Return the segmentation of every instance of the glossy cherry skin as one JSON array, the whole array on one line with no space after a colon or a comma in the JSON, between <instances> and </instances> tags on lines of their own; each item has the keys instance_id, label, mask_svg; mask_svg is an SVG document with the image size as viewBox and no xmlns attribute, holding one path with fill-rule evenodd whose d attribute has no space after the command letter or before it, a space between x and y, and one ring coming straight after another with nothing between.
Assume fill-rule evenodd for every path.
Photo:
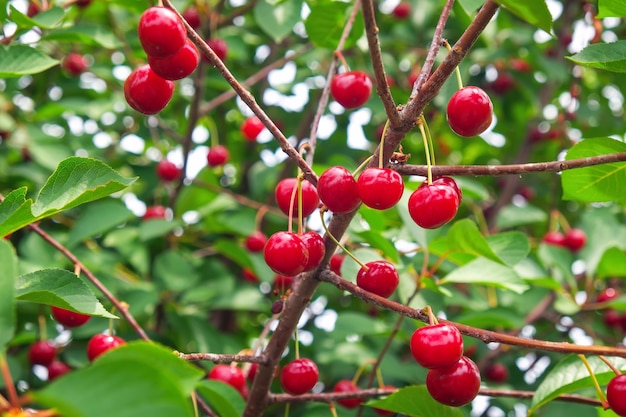
<instances>
[{"instance_id":1,"label":"glossy cherry skin","mask_svg":"<svg viewBox=\"0 0 626 417\"><path fill-rule=\"evenodd\" d=\"M64 309L58 307L52 306L51 311L53 318L59 323L68 328L78 327L83 325L88 322L91 318L91 316Z\"/></svg>"},{"instance_id":2,"label":"glossy cherry skin","mask_svg":"<svg viewBox=\"0 0 626 417\"><path fill-rule=\"evenodd\" d=\"M359 389L351 380L345 379L337 382L333 388L333 393L347 393L359 391ZM338 403L346 408L351 409L358 407L362 402L362 398L351 398L349 399L345 399L337 400L337 404Z\"/></svg>"},{"instance_id":3,"label":"glossy cherry skin","mask_svg":"<svg viewBox=\"0 0 626 417\"><path fill-rule=\"evenodd\" d=\"M567 247L566 244L566 238L564 234L560 232L556 231L551 231L545 234L543 238L543 242L549 245L563 247Z\"/></svg>"},{"instance_id":4,"label":"glossy cherry skin","mask_svg":"<svg viewBox=\"0 0 626 417\"><path fill-rule=\"evenodd\" d=\"M193 29L197 29L201 26L201 21L198 9L192 5L183 10L182 16Z\"/></svg>"},{"instance_id":5,"label":"glossy cherry skin","mask_svg":"<svg viewBox=\"0 0 626 417\"><path fill-rule=\"evenodd\" d=\"M138 35L142 47L148 56L160 58L164 58L175 55L184 45L186 40L186 31L182 22L174 11L160 6L155 6L147 9L140 17L138 27Z\"/></svg>"},{"instance_id":6,"label":"glossy cherry skin","mask_svg":"<svg viewBox=\"0 0 626 417\"><path fill-rule=\"evenodd\" d=\"M401 2L393 9L392 14L395 18L399 20L403 20L408 18L411 12L411 4L407 2Z\"/></svg>"},{"instance_id":7,"label":"glossy cherry skin","mask_svg":"<svg viewBox=\"0 0 626 417\"><path fill-rule=\"evenodd\" d=\"M167 210L164 206L157 205L155 206L151 206L147 208L145 213L142 218L142 220L159 219L164 219L166 218Z\"/></svg>"},{"instance_id":8,"label":"glossy cherry skin","mask_svg":"<svg viewBox=\"0 0 626 417\"><path fill-rule=\"evenodd\" d=\"M340 166L334 166L324 171L318 179L317 190L320 199L325 206L333 213L345 213L350 212L357 208L361 202L356 181L348 169Z\"/></svg>"},{"instance_id":9,"label":"glossy cherry skin","mask_svg":"<svg viewBox=\"0 0 626 417\"><path fill-rule=\"evenodd\" d=\"M139 112L148 115L156 114L165 108L169 102L173 94L174 88L174 83L159 76L151 69L149 65L145 65L134 70L124 82L124 93L126 100L130 107Z\"/></svg>"},{"instance_id":10,"label":"glossy cherry skin","mask_svg":"<svg viewBox=\"0 0 626 417\"><path fill-rule=\"evenodd\" d=\"M298 215L297 178L287 178L280 181L277 185L275 191L275 199L282 212L288 215L292 196L293 194L294 200L293 209L291 215L295 219ZM302 183L302 216L305 217L309 216L318 207L320 202L317 190L310 182L303 180ZM296 191L294 194L294 187Z\"/></svg>"},{"instance_id":11,"label":"glossy cherry skin","mask_svg":"<svg viewBox=\"0 0 626 417\"><path fill-rule=\"evenodd\" d=\"M87 355L89 360L93 361L100 356L106 352L118 347L126 344L125 340L117 336L104 334L95 334L89 341L87 347Z\"/></svg>"},{"instance_id":12,"label":"glossy cherry skin","mask_svg":"<svg viewBox=\"0 0 626 417\"><path fill-rule=\"evenodd\" d=\"M245 384L245 378L242 371L239 367L233 366L226 364L216 364L210 371L208 375L209 379L222 381L230 385L235 389L240 390Z\"/></svg>"},{"instance_id":13,"label":"glossy cherry skin","mask_svg":"<svg viewBox=\"0 0 626 417\"><path fill-rule=\"evenodd\" d=\"M28 353L29 362L33 365L40 365L47 366L51 364L56 357L56 348L52 342L48 340L43 340L33 343L30 347Z\"/></svg>"},{"instance_id":14,"label":"glossy cherry skin","mask_svg":"<svg viewBox=\"0 0 626 417\"><path fill-rule=\"evenodd\" d=\"M479 369L472 360L464 356L459 361L452 365L444 368L431 369L428 373L426 379L426 386L433 399L445 405L459 407L469 403L475 398L479 391L481 382Z\"/></svg>"},{"instance_id":15,"label":"glossy cherry skin","mask_svg":"<svg viewBox=\"0 0 626 417\"><path fill-rule=\"evenodd\" d=\"M393 207L401 198L404 191L404 183L401 175L397 172L388 168L367 168L358 177L357 183L359 195L362 201L367 206L379 210L384 210Z\"/></svg>"},{"instance_id":16,"label":"glossy cherry skin","mask_svg":"<svg viewBox=\"0 0 626 417\"><path fill-rule=\"evenodd\" d=\"M454 189L457 194L459 198L459 205L462 201L462 193L461 189L453 178L445 176L441 177L433 178L433 184L445 184L449 186ZM427 182L423 182L420 186L426 186Z\"/></svg>"},{"instance_id":17,"label":"glossy cherry skin","mask_svg":"<svg viewBox=\"0 0 626 417\"><path fill-rule=\"evenodd\" d=\"M484 373L487 380L497 383L503 383L507 381L508 377L508 369L503 364L497 363L493 363L486 368Z\"/></svg>"},{"instance_id":18,"label":"glossy cherry skin","mask_svg":"<svg viewBox=\"0 0 626 417\"><path fill-rule=\"evenodd\" d=\"M182 48L172 56L164 58L159 58L151 56L148 56L148 62L152 70L161 77L167 80L178 80L186 77L192 74L199 64L200 56L196 47L190 40L187 40Z\"/></svg>"},{"instance_id":19,"label":"glossy cherry skin","mask_svg":"<svg viewBox=\"0 0 626 417\"><path fill-rule=\"evenodd\" d=\"M47 366L48 374L48 381L54 380L67 373L71 371L70 367L64 363L57 360L55 360Z\"/></svg>"},{"instance_id":20,"label":"glossy cherry skin","mask_svg":"<svg viewBox=\"0 0 626 417\"><path fill-rule=\"evenodd\" d=\"M313 231L309 231L301 235L300 238L307 250L309 254L308 260L304 268L304 271L310 271L314 269L319 266L325 254L325 246L323 238L317 233Z\"/></svg>"},{"instance_id":21,"label":"glossy cherry skin","mask_svg":"<svg viewBox=\"0 0 626 417\"><path fill-rule=\"evenodd\" d=\"M225 61L228 51L228 46L226 42L222 39L218 38L213 38L207 41L208 45L218 57L221 61ZM207 62L208 62L208 58L204 57Z\"/></svg>"},{"instance_id":22,"label":"glossy cherry skin","mask_svg":"<svg viewBox=\"0 0 626 417\"><path fill-rule=\"evenodd\" d=\"M341 275L341 269L343 262L345 258L344 256L337 253L336 253L332 255L332 256L329 263L329 268L330 266L331 271L338 275Z\"/></svg>"},{"instance_id":23,"label":"glossy cherry skin","mask_svg":"<svg viewBox=\"0 0 626 417\"><path fill-rule=\"evenodd\" d=\"M472 86L468 86L457 91L451 98L447 107L447 117L448 123L452 130L459 135L465 137L470 137L478 135L484 132L491 125L493 114L493 108L491 100L485 91L478 87Z\"/></svg>"},{"instance_id":24,"label":"glossy cherry skin","mask_svg":"<svg viewBox=\"0 0 626 417\"><path fill-rule=\"evenodd\" d=\"M88 67L87 61L81 54L75 53L69 53L63 61L62 65L64 69L74 76L77 76L84 72Z\"/></svg>"},{"instance_id":25,"label":"glossy cherry skin","mask_svg":"<svg viewBox=\"0 0 626 417\"><path fill-rule=\"evenodd\" d=\"M177 165L170 161L163 159L158 164L156 168L157 175L162 181L169 182L174 181L179 178L181 174L181 170L177 166Z\"/></svg>"},{"instance_id":26,"label":"glossy cherry skin","mask_svg":"<svg viewBox=\"0 0 626 417\"><path fill-rule=\"evenodd\" d=\"M221 166L227 163L229 159L229 153L228 148L222 145L217 145L210 148L207 157L207 162L210 167L214 167Z\"/></svg>"},{"instance_id":27,"label":"glossy cherry skin","mask_svg":"<svg viewBox=\"0 0 626 417\"><path fill-rule=\"evenodd\" d=\"M356 282L359 287L365 290L385 298L389 297L396 289L399 283L399 276L394 265L385 261L373 261L365 264L367 268L361 268L357 274Z\"/></svg>"},{"instance_id":28,"label":"glossy cherry skin","mask_svg":"<svg viewBox=\"0 0 626 417\"><path fill-rule=\"evenodd\" d=\"M244 245L249 252L256 253L263 251L263 249L268 239L266 235L262 231L255 231L244 240Z\"/></svg>"},{"instance_id":29,"label":"glossy cherry skin","mask_svg":"<svg viewBox=\"0 0 626 417\"><path fill-rule=\"evenodd\" d=\"M457 328L445 323L440 323L435 325L426 326L419 328L413 333L410 343L411 352L415 360L422 366L428 369L440 368L450 366L459 361L463 355L463 340L460 333Z\"/></svg>"},{"instance_id":30,"label":"glossy cherry skin","mask_svg":"<svg viewBox=\"0 0 626 417\"><path fill-rule=\"evenodd\" d=\"M626 374L620 374L622 375L615 376L609 383L607 387L607 400L611 409L619 416L626 416Z\"/></svg>"},{"instance_id":31,"label":"glossy cherry skin","mask_svg":"<svg viewBox=\"0 0 626 417\"><path fill-rule=\"evenodd\" d=\"M273 234L268 240L264 249L264 258L266 263L272 270L278 274L288 276L294 276L302 272L307 264L309 256L308 251L299 236L294 233L281 231Z\"/></svg>"},{"instance_id":32,"label":"glossy cherry skin","mask_svg":"<svg viewBox=\"0 0 626 417\"><path fill-rule=\"evenodd\" d=\"M409 196L408 207L409 213L417 225L427 229L434 229L442 226L454 218L457 214L460 203L459 194L455 188L447 184L442 182L429 185L425 182Z\"/></svg>"},{"instance_id":33,"label":"glossy cherry skin","mask_svg":"<svg viewBox=\"0 0 626 417\"><path fill-rule=\"evenodd\" d=\"M244 136L248 141L255 142L257 137L265 127L265 126L259 118L254 116L248 118L242 123L241 127L241 131Z\"/></svg>"},{"instance_id":34,"label":"glossy cherry skin","mask_svg":"<svg viewBox=\"0 0 626 417\"><path fill-rule=\"evenodd\" d=\"M361 71L350 71L335 75L331 82L331 94L337 102L347 109L352 109L360 107L367 102L371 94L372 88L372 83L370 77L365 73Z\"/></svg>"},{"instance_id":35,"label":"glossy cherry skin","mask_svg":"<svg viewBox=\"0 0 626 417\"><path fill-rule=\"evenodd\" d=\"M293 395L300 395L310 391L319 380L319 371L317 365L311 360L307 358L301 358L292 361L283 367L280 373L280 385L286 393Z\"/></svg>"},{"instance_id":36,"label":"glossy cherry skin","mask_svg":"<svg viewBox=\"0 0 626 417\"><path fill-rule=\"evenodd\" d=\"M565 243L568 248L571 252L576 252L580 250L585 246L587 239L586 233L582 229L572 228L565 235Z\"/></svg>"}]
</instances>

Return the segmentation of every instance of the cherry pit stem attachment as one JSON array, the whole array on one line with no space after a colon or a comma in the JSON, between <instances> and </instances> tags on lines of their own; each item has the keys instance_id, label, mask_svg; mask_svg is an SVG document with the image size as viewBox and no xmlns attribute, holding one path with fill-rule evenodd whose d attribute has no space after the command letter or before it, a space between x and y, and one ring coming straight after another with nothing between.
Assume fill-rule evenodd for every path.
<instances>
[{"instance_id":1,"label":"cherry pit stem attachment","mask_svg":"<svg viewBox=\"0 0 626 417\"><path fill-rule=\"evenodd\" d=\"M459 89L463 89L463 83L460 71L457 65L455 68L455 72L458 84ZM442 43L449 53L452 49L449 43L446 39L442 39Z\"/></svg>"}]
</instances>

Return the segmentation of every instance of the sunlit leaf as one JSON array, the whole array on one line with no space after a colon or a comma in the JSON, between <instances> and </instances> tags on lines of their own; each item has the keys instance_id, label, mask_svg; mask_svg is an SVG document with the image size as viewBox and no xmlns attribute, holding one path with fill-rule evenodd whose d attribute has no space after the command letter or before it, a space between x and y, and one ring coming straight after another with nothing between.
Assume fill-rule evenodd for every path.
<instances>
[{"instance_id":1,"label":"sunlit leaf","mask_svg":"<svg viewBox=\"0 0 626 417\"><path fill-rule=\"evenodd\" d=\"M533 25L538 27L549 33L551 32L552 26L552 16L548 8L545 0L529 0L525 1L511 0L495 0L506 9L518 17Z\"/></svg>"},{"instance_id":2,"label":"sunlit leaf","mask_svg":"<svg viewBox=\"0 0 626 417\"><path fill-rule=\"evenodd\" d=\"M462 417L461 411L457 408L446 406L434 400L427 390L425 385L419 386L411 386L405 387L382 399L369 401L365 404L368 406L378 408L395 412L404 415L412 417Z\"/></svg>"},{"instance_id":3,"label":"sunlit leaf","mask_svg":"<svg viewBox=\"0 0 626 417\"><path fill-rule=\"evenodd\" d=\"M17 44L12 45L0 45L0 78L8 78L31 74L36 74L44 71L58 64L58 60L54 59L34 48L27 45Z\"/></svg>"}]
</instances>

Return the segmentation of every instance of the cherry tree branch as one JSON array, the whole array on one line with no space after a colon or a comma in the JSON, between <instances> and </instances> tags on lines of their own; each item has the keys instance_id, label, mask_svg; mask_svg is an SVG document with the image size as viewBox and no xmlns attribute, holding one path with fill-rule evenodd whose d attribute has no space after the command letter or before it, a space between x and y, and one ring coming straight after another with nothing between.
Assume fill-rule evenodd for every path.
<instances>
[{"instance_id":1,"label":"cherry tree branch","mask_svg":"<svg viewBox=\"0 0 626 417\"><path fill-rule=\"evenodd\" d=\"M176 352L177 355L182 359L190 361L202 361L200 360L210 361L216 363L228 363L232 362L249 363L265 363L266 361L265 357L256 355L227 354L201 353L191 353L187 354Z\"/></svg>"}]
</instances>

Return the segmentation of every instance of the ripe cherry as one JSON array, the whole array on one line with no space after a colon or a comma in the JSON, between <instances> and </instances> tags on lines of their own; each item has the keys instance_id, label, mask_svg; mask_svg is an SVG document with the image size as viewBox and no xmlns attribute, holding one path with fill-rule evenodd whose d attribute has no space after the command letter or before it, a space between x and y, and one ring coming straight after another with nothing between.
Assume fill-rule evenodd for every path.
<instances>
[{"instance_id":1,"label":"ripe cherry","mask_svg":"<svg viewBox=\"0 0 626 417\"><path fill-rule=\"evenodd\" d=\"M428 373L426 379L426 386L433 399L445 405L459 407L469 403L476 397L480 388L480 373L475 363L470 359L466 357L462 357L459 361L452 365L444 368L431 369Z\"/></svg>"},{"instance_id":2,"label":"ripe cherry","mask_svg":"<svg viewBox=\"0 0 626 417\"><path fill-rule=\"evenodd\" d=\"M174 89L174 83L159 76L151 69L149 65L145 65L134 70L124 82L124 94L127 102L134 110L147 115L156 114L166 107L172 97Z\"/></svg>"},{"instance_id":3,"label":"ripe cherry","mask_svg":"<svg viewBox=\"0 0 626 417\"><path fill-rule=\"evenodd\" d=\"M83 325L92 318L91 316L64 309L58 307L52 306L51 311L53 318L59 323L68 328L78 327Z\"/></svg>"},{"instance_id":4,"label":"ripe cherry","mask_svg":"<svg viewBox=\"0 0 626 417\"><path fill-rule=\"evenodd\" d=\"M448 123L453 131L461 136L468 137L479 135L485 131L490 125L492 121L493 106L489 97L481 88L473 86L468 86L457 91L450 100L447 107L447 117Z\"/></svg>"},{"instance_id":5,"label":"ripe cherry","mask_svg":"<svg viewBox=\"0 0 626 417\"><path fill-rule=\"evenodd\" d=\"M280 375L280 384L284 391L292 395L301 395L311 390L318 381L319 377L319 371L317 366L311 359L305 358L300 358L290 362L282 368Z\"/></svg>"},{"instance_id":6,"label":"ripe cherry","mask_svg":"<svg viewBox=\"0 0 626 417\"><path fill-rule=\"evenodd\" d=\"M573 252L577 252L585 246L587 238L586 234L583 230L575 228L571 228L565 235L565 243L568 248Z\"/></svg>"},{"instance_id":7,"label":"ripe cherry","mask_svg":"<svg viewBox=\"0 0 626 417\"><path fill-rule=\"evenodd\" d=\"M275 272L282 275L291 276L295 276L303 271L308 262L309 254L307 249L298 235L290 232L279 231L270 236L264 248L264 259L268 266Z\"/></svg>"},{"instance_id":8,"label":"ripe cherry","mask_svg":"<svg viewBox=\"0 0 626 417\"><path fill-rule=\"evenodd\" d=\"M275 191L275 199L281 211L287 215L289 215L289 209L291 204L292 194L294 197L293 209L291 214L294 218L298 216L297 178L287 178L280 181L277 185ZM319 197L316 188L308 181L304 180L302 183L302 216L305 217L309 216L319 205ZM294 187L296 191L294 194Z\"/></svg>"},{"instance_id":9,"label":"ripe cherry","mask_svg":"<svg viewBox=\"0 0 626 417\"><path fill-rule=\"evenodd\" d=\"M385 298L389 297L396 289L399 283L399 276L394 265L385 261L373 261L365 264L366 268L361 268L357 274L356 282L359 287L365 290L373 293Z\"/></svg>"},{"instance_id":10,"label":"ripe cherry","mask_svg":"<svg viewBox=\"0 0 626 417\"><path fill-rule=\"evenodd\" d=\"M459 204L461 203L462 199L462 193L461 189L453 178L445 176L441 176L443 177L439 177L433 178L432 184L445 184L450 187L454 189L457 194L459 198ZM428 183L422 183L421 186L424 186Z\"/></svg>"},{"instance_id":11,"label":"ripe cherry","mask_svg":"<svg viewBox=\"0 0 626 417\"><path fill-rule=\"evenodd\" d=\"M65 374L71 371L71 368L63 362L55 360L47 366L48 374L48 381L52 381Z\"/></svg>"},{"instance_id":12,"label":"ripe cherry","mask_svg":"<svg viewBox=\"0 0 626 417\"><path fill-rule=\"evenodd\" d=\"M370 77L365 73L361 71L349 71L336 75L331 82L331 94L335 100L344 107L348 109L358 108L367 102L371 94L372 84Z\"/></svg>"},{"instance_id":13,"label":"ripe cherry","mask_svg":"<svg viewBox=\"0 0 626 417\"><path fill-rule=\"evenodd\" d=\"M309 254L308 260L304 268L304 271L310 271L314 269L319 266L325 254L325 246L323 238L317 233L313 231L309 231L301 235L300 238L307 250Z\"/></svg>"},{"instance_id":14,"label":"ripe cherry","mask_svg":"<svg viewBox=\"0 0 626 417\"><path fill-rule=\"evenodd\" d=\"M515 87L516 83L515 79L509 74L505 72L498 74L497 78L489 85L489 86L494 93L499 95L503 95Z\"/></svg>"},{"instance_id":15,"label":"ripe cherry","mask_svg":"<svg viewBox=\"0 0 626 417\"><path fill-rule=\"evenodd\" d=\"M614 299L618 297L619 294L615 288L608 287L608 288L603 289L598 295L596 299L598 303L606 302Z\"/></svg>"},{"instance_id":16,"label":"ripe cherry","mask_svg":"<svg viewBox=\"0 0 626 417\"><path fill-rule=\"evenodd\" d=\"M126 344L125 340L117 336L105 334L95 334L89 341L87 345L87 356L90 361L94 361L98 357L107 352L122 345Z\"/></svg>"},{"instance_id":17,"label":"ripe cherry","mask_svg":"<svg viewBox=\"0 0 626 417\"><path fill-rule=\"evenodd\" d=\"M359 389L353 381L346 379L344 379L337 382L333 388L333 393L346 393L359 391ZM348 399L343 399L337 400L337 403L349 409L352 409L357 407L364 401L360 398L350 398Z\"/></svg>"},{"instance_id":18,"label":"ripe cherry","mask_svg":"<svg viewBox=\"0 0 626 417\"><path fill-rule=\"evenodd\" d=\"M217 145L210 148L207 157L207 162L210 167L214 167L221 166L227 163L229 159L229 153L228 148L222 145Z\"/></svg>"},{"instance_id":19,"label":"ripe cherry","mask_svg":"<svg viewBox=\"0 0 626 417\"><path fill-rule=\"evenodd\" d=\"M62 62L62 66L66 71L72 75L77 76L84 72L88 67L88 63L86 59L80 54L76 53L69 53Z\"/></svg>"},{"instance_id":20,"label":"ripe cherry","mask_svg":"<svg viewBox=\"0 0 626 417\"><path fill-rule=\"evenodd\" d=\"M198 9L194 5L189 6L183 11L182 16L193 29L197 29L200 27L201 23L200 15Z\"/></svg>"},{"instance_id":21,"label":"ripe cherry","mask_svg":"<svg viewBox=\"0 0 626 417\"><path fill-rule=\"evenodd\" d=\"M156 168L157 175L162 181L169 182L174 181L179 178L181 174L181 170L177 166L177 165L170 161L163 159L158 164Z\"/></svg>"},{"instance_id":22,"label":"ripe cherry","mask_svg":"<svg viewBox=\"0 0 626 417\"><path fill-rule=\"evenodd\" d=\"M208 45L218 57L221 61L225 61L228 51L228 45L223 39L219 38L213 38L207 41ZM208 58L204 57L203 58L208 62Z\"/></svg>"},{"instance_id":23,"label":"ripe cherry","mask_svg":"<svg viewBox=\"0 0 626 417\"><path fill-rule=\"evenodd\" d=\"M408 209L412 219L421 227L428 229L435 229L447 223L456 216L461 200L459 190L450 184L442 181L434 182L430 185L425 181L418 189L413 192L409 198L408 205Z\"/></svg>"},{"instance_id":24,"label":"ripe cherry","mask_svg":"<svg viewBox=\"0 0 626 417\"><path fill-rule=\"evenodd\" d=\"M345 213L350 212L357 208L361 202L359 195L357 183L353 176L346 168L339 166L334 166L324 171L318 179L317 190L320 199L329 210L334 213Z\"/></svg>"},{"instance_id":25,"label":"ripe cherry","mask_svg":"<svg viewBox=\"0 0 626 417\"><path fill-rule=\"evenodd\" d=\"M246 119L241 126L241 131L246 139L249 141L254 142L258 136L265 127L265 126L259 118L255 116L253 116Z\"/></svg>"},{"instance_id":26,"label":"ripe cherry","mask_svg":"<svg viewBox=\"0 0 626 417\"><path fill-rule=\"evenodd\" d=\"M48 340L42 340L34 343L30 346L28 353L29 362L33 365L40 365L47 366L51 364L54 360L56 356L56 348L52 342Z\"/></svg>"},{"instance_id":27,"label":"ripe cherry","mask_svg":"<svg viewBox=\"0 0 626 417\"><path fill-rule=\"evenodd\" d=\"M508 371L507 367L500 363L493 363L488 366L485 371L485 377L490 381L497 383L503 383L507 381L508 377Z\"/></svg>"},{"instance_id":28,"label":"ripe cherry","mask_svg":"<svg viewBox=\"0 0 626 417\"><path fill-rule=\"evenodd\" d=\"M167 80L178 80L186 77L193 73L197 67L199 63L200 56L196 47L190 40L187 40L182 48L178 52L171 56L164 58L159 58L151 56L148 56L148 62L152 70L161 77Z\"/></svg>"},{"instance_id":29,"label":"ripe cherry","mask_svg":"<svg viewBox=\"0 0 626 417\"><path fill-rule=\"evenodd\" d=\"M167 214L167 210L164 206L158 205L154 206L151 206L147 208L145 213L142 218L142 220L159 219L165 219Z\"/></svg>"},{"instance_id":30,"label":"ripe cherry","mask_svg":"<svg viewBox=\"0 0 626 417\"><path fill-rule=\"evenodd\" d=\"M240 390L245 384L245 378L242 371L239 367L233 366L226 364L216 364L210 371L208 375L209 379L222 381L230 385L235 389Z\"/></svg>"},{"instance_id":31,"label":"ripe cherry","mask_svg":"<svg viewBox=\"0 0 626 417\"><path fill-rule=\"evenodd\" d=\"M383 210L393 207L401 198L404 191L404 183L401 175L397 172L388 168L376 168L372 167L364 170L359 176L357 181L358 191L363 204L374 209Z\"/></svg>"},{"instance_id":32,"label":"ripe cherry","mask_svg":"<svg viewBox=\"0 0 626 417\"><path fill-rule=\"evenodd\" d=\"M546 233L543 238L543 242L549 245L563 247L567 247L566 244L566 238L564 234L560 232L556 231L551 231L547 233Z\"/></svg>"},{"instance_id":33,"label":"ripe cherry","mask_svg":"<svg viewBox=\"0 0 626 417\"><path fill-rule=\"evenodd\" d=\"M403 20L408 18L411 12L411 4L407 2L401 2L392 10L392 14L395 18L399 20Z\"/></svg>"},{"instance_id":34,"label":"ripe cherry","mask_svg":"<svg viewBox=\"0 0 626 417\"><path fill-rule=\"evenodd\" d=\"M460 360L463 355L463 340L460 333L457 328L445 323L438 323L440 324L426 326L416 329L411 338L410 345L412 354L416 361L423 367L430 369L445 367L452 365Z\"/></svg>"},{"instance_id":35,"label":"ripe cherry","mask_svg":"<svg viewBox=\"0 0 626 417\"><path fill-rule=\"evenodd\" d=\"M255 272L248 268L243 268L242 271L242 278L246 281L254 284L258 284L259 282L258 276L255 273Z\"/></svg>"},{"instance_id":36,"label":"ripe cherry","mask_svg":"<svg viewBox=\"0 0 626 417\"><path fill-rule=\"evenodd\" d=\"M244 245L249 252L256 253L263 251L263 249L268 239L266 235L262 232L257 230L245 238Z\"/></svg>"},{"instance_id":37,"label":"ripe cherry","mask_svg":"<svg viewBox=\"0 0 626 417\"><path fill-rule=\"evenodd\" d=\"M160 6L155 6L147 9L141 16L139 20L138 31L139 40L143 48L147 55L159 58L164 58L175 55L184 45L186 40L186 32L183 24L174 11Z\"/></svg>"},{"instance_id":38,"label":"ripe cherry","mask_svg":"<svg viewBox=\"0 0 626 417\"><path fill-rule=\"evenodd\" d=\"M612 378L607 387L607 400L611 409L618 415L623 417L626 416L626 374L622 374L616 376Z\"/></svg>"},{"instance_id":39,"label":"ripe cherry","mask_svg":"<svg viewBox=\"0 0 626 417\"><path fill-rule=\"evenodd\" d=\"M281 299L277 300L276 300L272 303L271 308L270 310L272 314L278 314L282 312L284 308L284 301Z\"/></svg>"},{"instance_id":40,"label":"ripe cherry","mask_svg":"<svg viewBox=\"0 0 626 417\"><path fill-rule=\"evenodd\" d=\"M338 275L341 275L341 267L345 258L344 256L337 253L336 253L332 255L332 256L329 263L329 268L330 266L331 271Z\"/></svg>"}]
</instances>

